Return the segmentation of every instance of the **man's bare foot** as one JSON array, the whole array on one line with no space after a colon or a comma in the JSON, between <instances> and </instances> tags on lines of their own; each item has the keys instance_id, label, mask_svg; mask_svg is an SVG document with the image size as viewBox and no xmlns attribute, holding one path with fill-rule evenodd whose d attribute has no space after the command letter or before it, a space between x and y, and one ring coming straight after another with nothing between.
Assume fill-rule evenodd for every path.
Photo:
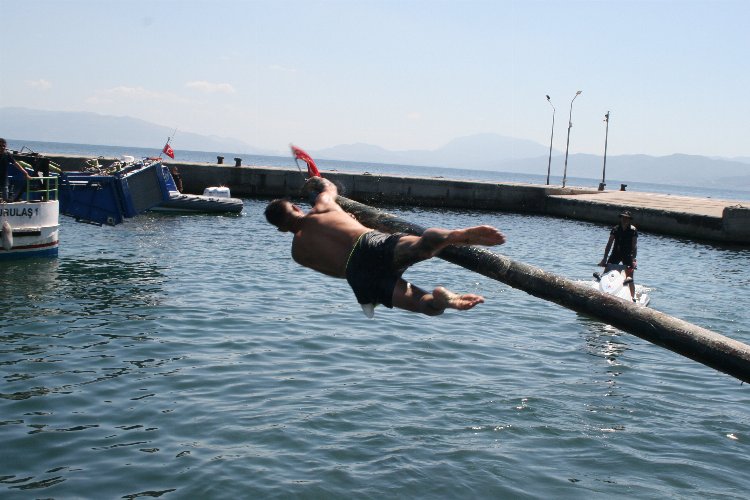
<instances>
[{"instance_id":1,"label":"man's bare foot","mask_svg":"<svg viewBox=\"0 0 750 500\"><path fill-rule=\"evenodd\" d=\"M505 236L497 229L488 225L482 225L453 231L449 239L452 244L473 245L491 246L503 244L505 241Z\"/></svg>"},{"instance_id":2,"label":"man's bare foot","mask_svg":"<svg viewBox=\"0 0 750 500\"><path fill-rule=\"evenodd\" d=\"M459 310L467 310L472 308L479 304L484 302L484 298L478 295L470 294L459 295L448 290L443 287L436 287L432 294L434 298L436 308L441 309L449 308Z\"/></svg>"}]
</instances>

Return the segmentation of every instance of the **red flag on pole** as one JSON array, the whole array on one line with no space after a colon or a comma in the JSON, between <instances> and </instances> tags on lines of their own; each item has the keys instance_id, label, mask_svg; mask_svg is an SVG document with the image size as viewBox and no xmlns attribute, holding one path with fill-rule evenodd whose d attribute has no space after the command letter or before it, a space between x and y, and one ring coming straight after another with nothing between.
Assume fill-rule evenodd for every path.
<instances>
[{"instance_id":1,"label":"red flag on pole","mask_svg":"<svg viewBox=\"0 0 750 500\"><path fill-rule=\"evenodd\" d=\"M167 142L164 147L162 152L171 158L174 159L174 152L172 148L169 144L169 142Z\"/></svg>"},{"instance_id":2,"label":"red flag on pole","mask_svg":"<svg viewBox=\"0 0 750 500\"><path fill-rule=\"evenodd\" d=\"M293 154L296 159L301 159L307 164L309 176L314 177L322 177L318 170L316 165L314 161L311 156L301 149L293 145L290 145Z\"/></svg>"}]
</instances>

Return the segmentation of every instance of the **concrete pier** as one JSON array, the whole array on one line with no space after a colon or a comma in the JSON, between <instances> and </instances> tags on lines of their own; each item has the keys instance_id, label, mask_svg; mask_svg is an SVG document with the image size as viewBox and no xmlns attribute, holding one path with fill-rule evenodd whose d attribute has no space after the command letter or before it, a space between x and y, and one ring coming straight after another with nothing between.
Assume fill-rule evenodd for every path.
<instances>
[{"instance_id":1,"label":"concrete pier","mask_svg":"<svg viewBox=\"0 0 750 500\"><path fill-rule=\"evenodd\" d=\"M344 196L365 203L490 210L546 215L615 225L621 210L632 211L634 223L640 230L658 234L750 247L750 202L669 195L631 191L599 191L594 188L567 187L514 183L467 181L434 177L407 177L392 175L330 171L322 170L322 174L339 185ZM215 164L170 161L165 163L178 167L186 192L201 194L204 187L220 185L229 187L234 197L297 197L305 178L298 170L262 166ZM67 170L81 170L85 157L46 155ZM101 164L114 160L99 159Z\"/></svg>"},{"instance_id":2,"label":"concrete pier","mask_svg":"<svg viewBox=\"0 0 750 500\"><path fill-rule=\"evenodd\" d=\"M547 198L546 214L588 221L608 223L617 220L617 215L623 210L628 209L633 215L633 222L639 229L653 233L741 245L750 245L750 202L746 202L628 191L604 191L591 194L567 195L552 195Z\"/></svg>"}]
</instances>

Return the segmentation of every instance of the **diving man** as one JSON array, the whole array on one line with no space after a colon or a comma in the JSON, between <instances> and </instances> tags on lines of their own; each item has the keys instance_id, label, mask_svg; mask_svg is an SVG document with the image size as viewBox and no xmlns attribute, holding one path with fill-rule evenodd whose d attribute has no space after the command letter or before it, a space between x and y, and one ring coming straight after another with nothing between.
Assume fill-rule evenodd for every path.
<instances>
[{"instance_id":1,"label":"diving man","mask_svg":"<svg viewBox=\"0 0 750 500\"><path fill-rule=\"evenodd\" d=\"M312 209L306 213L288 200L278 199L270 202L265 211L266 219L280 231L293 233L292 256L297 263L332 277L346 278L368 317L372 317L374 306L378 304L433 316L441 314L447 309L468 310L483 302L485 298L472 294L456 294L439 285L430 294L400 277L409 266L432 257L449 245L472 245L495 246L505 242L505 236L496 228L486 225L454 230L429 228L420 236L401 234L386 234L364 226L345 211L336 201L338 191L335 185L322 177L312 177L306 182L303 192L316 193Z\"/></svg>"}]
</instances>

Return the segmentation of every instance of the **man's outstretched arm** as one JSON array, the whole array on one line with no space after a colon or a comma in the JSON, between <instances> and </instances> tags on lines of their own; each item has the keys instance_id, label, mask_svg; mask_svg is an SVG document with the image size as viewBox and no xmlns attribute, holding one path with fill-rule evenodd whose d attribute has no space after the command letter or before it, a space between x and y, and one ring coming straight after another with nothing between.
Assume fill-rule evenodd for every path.
<instances>
[{"instance_id":1,"label":"man's outstretched arm","mask_svg":"<svg viewBox=\"0 0 750 500\"><path fill-rule=\"evenodd\" d=\"M313 207L313 210L317 212L324 212L332 210L342 210L336 202L336 197L338 194L338 190L335 184L328 180L321 177L312 177L306 181L302 189L302 194L308 196Z\"/></svg>"}]
</instances>

